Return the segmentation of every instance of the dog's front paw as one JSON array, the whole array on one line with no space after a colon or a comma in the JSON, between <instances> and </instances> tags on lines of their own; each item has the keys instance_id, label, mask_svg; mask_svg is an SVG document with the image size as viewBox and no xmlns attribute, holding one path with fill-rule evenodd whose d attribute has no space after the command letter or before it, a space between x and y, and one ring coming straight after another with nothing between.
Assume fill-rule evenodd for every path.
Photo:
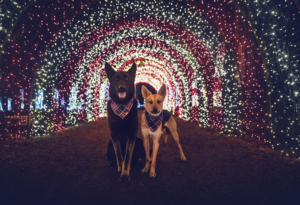
<instances>
[{"instance_id":1,"label":"dog's front paw","mask_svg":"<svg viewBox=\"0 0 300 205\"><path fill-rule=\"evenodd\" d=\"M130 182L130 176L128 175L121 175L119 179L120 182Z\"/></svg>"},{"instance_id":2,"label":"dog's front paw","mask_svg":"<svg viewBox=\"0 0 300 205\"><path fill-rule=\"evenodd\" d=\"M144 167L141 172L143 173L147 173L149 170L149 166L145 167Z\"/></svg>"},{"instance_id":3,"label":"dog's front paw","mask_svg":"<svg viewBox=\"0 0 300 205\"><path fill-rule=\"evenodd\" d=\"M154 172L150 172L150 175L149 176L154 178L155 176L156 178L156 173Z\"/></svg>"}]
</instances>

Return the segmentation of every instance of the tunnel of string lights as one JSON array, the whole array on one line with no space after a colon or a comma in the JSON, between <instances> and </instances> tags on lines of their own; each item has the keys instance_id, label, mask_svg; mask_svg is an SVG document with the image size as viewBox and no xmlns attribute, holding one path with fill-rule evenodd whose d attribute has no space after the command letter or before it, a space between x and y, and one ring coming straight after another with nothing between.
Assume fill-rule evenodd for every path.
<instances>
[{"instance_id":1,"label":"tunnel of string lights","mask_svg":"<svg viewBox=\"0 0 300 205\"><path fill-rule=\"evenodd\" d=\"M164 82L167 87L167 95L164 106L180 118L204 127L209 127L229 136L254 139L279 151L285 155L300 158L299 86L300 32L299 19L300 3L296 0L180 0L176 1L152 0L123 1L113 0L98 1L76 0L1 0L0 5L0 91L1 140L40 136L58 132L68 127L83 122L90 122L106 116L106 104L109 98L108 88L109 84L104 69L105 62L110 63L115 70L128 70L135 61L138 67L135 84L145 84L157 91Z\"/></svg>"}]
</instances>

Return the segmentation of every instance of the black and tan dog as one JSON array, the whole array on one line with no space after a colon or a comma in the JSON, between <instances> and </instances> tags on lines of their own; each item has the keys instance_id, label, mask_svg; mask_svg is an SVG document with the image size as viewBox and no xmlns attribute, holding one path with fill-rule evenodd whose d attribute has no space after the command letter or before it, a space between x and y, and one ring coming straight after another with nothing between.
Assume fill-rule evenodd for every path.
<instances>
[{"instance_id":1,"label":"black and tan dog","mask_svg":"<svg viewBox=\"0 0 300 205\"><path fill-rule=\"evenodd\" d=\"M150 165L150 161L152 161L150 171L150 177L155 177L156 175L155 169L156 165L156 161L159 147L159 141L162 134L163 134L165 144L167 140L168 133L172 135L179 149L181 160L187 160L183 152L179 139L176 122L173 116L167 110L163 110L163 102L165 98L166 94L166 87L164 83L157 94L153 94L144 86L142 86L142 94L145 101L144 105L145 109L144 113L142 114L141 121L141 131L143 138L144 150L145 148L146 162L144 167L141 172L148 172ZM153 139L153 151L151 157L149 157L149 153L150 147L149 138Z\"/></svg>"},{"instance_id":2,"label":"black and tan dog","mask_svg":"<svg viewBox=\"0 0 300 205\"><path fill-rule=\"evenodd\" d=\"M120 180L126 181L130 181L130 171L132 155L135 144L136 138L137 138L138 126L137 101L134 97L135 91L135 87L134 83L136 74L137 67L135 63L131 67L128 72L122 71L118 72L113 69L107 62L105 66L106 73L110 83L109 90L110 99L107 105L108 117L108 122L111 134L114 149L116 157L118 172L121 172L120 176ZM125 149L123 152L122 148Z\"/></svg>"}]
</instances>

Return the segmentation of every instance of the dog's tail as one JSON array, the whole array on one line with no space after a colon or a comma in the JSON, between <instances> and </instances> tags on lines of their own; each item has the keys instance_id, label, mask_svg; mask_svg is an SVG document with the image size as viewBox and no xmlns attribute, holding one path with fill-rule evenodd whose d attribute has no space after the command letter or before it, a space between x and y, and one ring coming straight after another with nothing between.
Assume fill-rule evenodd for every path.
<instances>
[{"instance_id":1,"label":"dog's tail","mask_svg":"<svg viewBox=\"0 0 300 205\"><path fill-rule=\"evenodd\" d=\"M163 127L162 133L163 139L163 145L166 146L168 141L169 135L171 134L168 129L167 127Z\"/></svg>"}]
</instances>

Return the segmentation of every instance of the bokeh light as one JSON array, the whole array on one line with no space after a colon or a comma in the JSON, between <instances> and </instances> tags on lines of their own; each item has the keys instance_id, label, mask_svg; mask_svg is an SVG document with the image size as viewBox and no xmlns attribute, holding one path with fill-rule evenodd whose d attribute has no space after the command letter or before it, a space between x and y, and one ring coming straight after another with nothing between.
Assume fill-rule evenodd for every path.
<instances>
[{"instance_id":1,"label":"bokeh light","mask_svg":"<svg viewBox=\"0 0 300 205\"><path fill-rule=\"evenodd\" d=\"M1 84L0 109L1 117L0 136L2 140L43 135L57 132L69 126L84 122L93 121L106 116L106 104L108 97L108 83L103 63L108 62L117 70L127 70L134 61L138 66L136 83L147 83L157 90L164 82L167 86L167 97L165 107L181 118L203 127L210 127L230 136L255 139L280 151L286 155L300 158L299 151L300 142L299 101L299 68L300 52L299 31L299 5L297 1L263 0L248 1L244 0L198 0L165 1L155 0L124 1L52 0L47 1L17 0L8 0L1 3L0 12L0 80Z\"/></svg>"}]
</instances>

